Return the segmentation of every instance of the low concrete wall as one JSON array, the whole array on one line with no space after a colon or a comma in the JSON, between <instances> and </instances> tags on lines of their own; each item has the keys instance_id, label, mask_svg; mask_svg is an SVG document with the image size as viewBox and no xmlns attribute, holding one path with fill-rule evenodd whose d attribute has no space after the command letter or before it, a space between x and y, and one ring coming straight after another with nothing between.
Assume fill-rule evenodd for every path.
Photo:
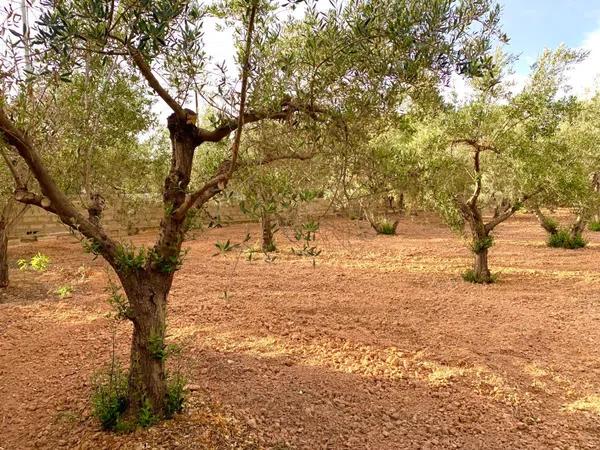
<instances>
[{"instance_id":1,"label":"low concrete wall","mask_svg":"<svg viewBox=\"0 0 600 450\"><path fill-rule=\"evenodd\" d=\"M29 207L16 222L11 229L9 236L10 240L28 240L53 238L70 234L68 227L61 223L56 216L36 207ZM108 233L114 236L127 236L127 220L118 220L118 217L128 214L115 208L107 208L103 214L102 223ZM140 214L135 219L130 221L134 227L140 230L150 229L158 227L163 214L163 209L161 204L144 208L144 214ZM219 216L222 223L238 223L252 221L249 217L243 214L237 205L216 205L208 208L209 213L213 216ZM329 204L326 200L320 199L301 207L299 213L303 215L322 216L330 211Z\"/></svg>"}]
</instances>

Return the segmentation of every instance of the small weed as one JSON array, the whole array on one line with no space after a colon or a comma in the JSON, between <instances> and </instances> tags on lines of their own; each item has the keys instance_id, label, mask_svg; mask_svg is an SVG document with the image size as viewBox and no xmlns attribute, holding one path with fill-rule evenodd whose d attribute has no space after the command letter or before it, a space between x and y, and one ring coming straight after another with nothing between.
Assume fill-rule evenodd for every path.
<instances>
[{"instance_id":1,"label":"small weed","mask_svg":"<svg viewBox=\"0 0 600 450\"><path fill-rule=\"evenodd\" d=\"M64 299L65 299L71 296L73 289L71 285L63 285L56 289L55 293L59 298Z\"/></svg>"},{"instance_id":2,"label":"small weed","mask_svg":"<svg viewBox=\"0 0 600 450\"><path fill-rule=\"evenodd\" d=\"M276 252L277 250L276 244L274 242L270 242L272 243L267 244L263 247L263 251L266 253L272 252Z\"/></svg>"},{"instance_id":3,"label":"small weed","mask_svg":"<svg viewBox=\"0 0 600 450\"><path fill-rule=\"evenodd\" d=\"M373 228L377 234L384 235L396 235L399 221L392 221L385 217L374 219L373 218L370 222Z\"/></svg>"},{"instance_id":4,"label":"small weed","mask_svg":"<svg viewBox=\"0 0 600 450\"><path fill-rule=\"evenodd\" d=\"M47 270L51 260L48 256L38 252L36 255L35 255L28 261L25 259L20 259L16 262L20 270L26 270L30 269L39 272L43 272Z\"/></svg>"},{"instance_id":5,"label":"small weed","mask_svg":"<svg viewBox=\"0 0 600 450\"><path fill-rule=\"evenodd\" d=\"M186 382L185 378L179 374L177 374L172 377L169 377L167 388L167 395L165 409L165 417L170 418L183 410L186 398L186 389L185 391Z\"/></svg>"},{"instance_id":6,"label":"small weed","mask_svg":"<svg viewBox=\"0 0 600 450\"><path fill-rule=\"evenodd\" d=\"M93 379L94 391L92 397L92 413L100 422L103 429L108 430L123 431L122 416L127 407L127 396L128 380L127 373L121 369L120 365L114 365L109 371L97 373Z\"/></svg>"},{"instance_id":7,"label":"small weed","mask_svg":"<svg viewBox=\"0 0 600 450\"><path fill-rule=\"evenodd\" d=\"M223 255L241 247L249 242L251 238L251 234L247 234L243 241L239 243L232 243L230 239L224 242L222 241L217 241L214 246L218 249L217 253L213 254L213 256Z\"/></svg>"},{"instance_id":8,"label":"small weed","mask_svg":"<svg viewBox=\"0 0 600 450\"><path fill-rule=\"evenodd\" d=\"M153 425L158 422L158 418L154 414L152 410L152 406L150 401L146 398L143 402L142 406L139 411L138 421L138 425L143 428L147 428Z\"/></svg>"},{"instance_id":9,"label":"small weed","mask_svg":"<svg viewBox=\"0 0 600 450\"><path fill-rule=\"evenodd\" d=\"M298 249L292 248L292 253L298 256L305 256L313 258L313 266L315 265L314 259L321 254L322 250L318 249L318 247L312 244L316 239L316 234L320 226L318 222L312 220L305 223L295 230L295 239L299 242L303 242L303 249Z\"/></svg>"}]
</instances>

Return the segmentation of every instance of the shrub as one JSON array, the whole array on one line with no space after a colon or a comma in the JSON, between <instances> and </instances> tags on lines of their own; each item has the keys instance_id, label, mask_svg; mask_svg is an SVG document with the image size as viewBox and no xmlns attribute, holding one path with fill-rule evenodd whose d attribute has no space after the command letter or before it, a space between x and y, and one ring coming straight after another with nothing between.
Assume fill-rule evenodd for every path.
<instances>
[{"instance_id":1,"label":"shrub","mask_svg":"<svg viewBox=\"0 0 600 450\"><path fill-rule=\"evenodd\" d=\"M463 280L471 283L478 284L491 284L497 282L497 274L491 274L489 278L485 278L479 275L473 270L468 270L462 274Z\"/></svg>"},{"instance_id":2,"label":"shrub","mask_svg":"<svg viewBox=\"0 0 600 450\"><path fill-rule=\"evenodd\" d=\"M145 399L142 404L137 419L133 421L124 421L123 415L127 407L128 373L121 368L118 364L114 364L108 371L102 371L96 374L93 379L92 414L100 421L102 429L119 432L131 432L138 426L145 428L153 425L158 422L158 417L154 414L149 400ZM183 376L178 374L168 378L164 413L166 418L171 418L177 413L182 412L186 398L186 382Z\"/></svg>"},{"instance_id":3,"label":"shrub","mask_svg":"<svg viewBox=\"0 0 600 450\"><path fill-rule=\"evenodd\" d=\"M589 230L596 232L600 232L600 221L591 221L588 226Z\"/></svg>"},{"instance_id":4,"label":"shrub","mask_svg":"<svg viewBox=\"0 0 600 450\"><path fill-rule=\"evenodd\" d=\"M560 229L555 233L551 234L549 238L547 243L549 247L556 248L573 249L577 249L585 247L587 243L584 239L581 234L572 235L569 231L564 229Z\"/></svg>"},{"instance_id":5,"label":"shrub","mask_svg":"<svg viewBox=\"0 0 600 450\"><path fill-rule=\"evenodd\" d=\"M127 373L121 369L120 365L114 365L108 372L100 372L95 375L93 380L92 411L93 416L99 420L104 430L123 431L124 425L121 419L124 412L127 406L127 396L128 380Z\"/></svg>"}]
</instances>

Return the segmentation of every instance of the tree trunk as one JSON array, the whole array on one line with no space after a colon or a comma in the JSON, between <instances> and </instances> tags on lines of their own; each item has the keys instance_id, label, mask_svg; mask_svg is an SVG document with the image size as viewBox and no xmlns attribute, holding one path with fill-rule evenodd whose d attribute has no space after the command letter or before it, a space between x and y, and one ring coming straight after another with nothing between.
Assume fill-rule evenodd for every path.
<instances>
[{"instance_id":1,"label":"tree trunk","mask_svg":"<svg viewBox=\"0 0 600 450\"><path fill-rule=\"evenodd\" d=\"M8 230L5 222L3 218L0 218L0 288L4 288L8 287L9 281L8 258L7 249L8 251Z\"/></svg>"},{"instance_id":2,"label":"tree trunk","mask_svg":"<svg viewBox=\"0 0 600 450\"><path fill-rule=\"evenodd\" d=\"M538 220L543 229L551 235L555 234L559 231L557 223L552 220L544 215L539 207L537 205L531 209Z\"/></svg>"},{"instance_id":3,"label":"tree trunk","mask_svg":"<svg viewBox=\"0 0 600 450\"><path fill-rule=\"evenodd\" d=\"M89 197L90 202L87 209L90 222L96 225L100 225L103 211L105 206L105 200L100 194L96 193L91 193Z\"/></svg>"},{"instance_id":4,"label":"tree trunk","mask_svg":"<svg viewBox=\"0 0 600 450\"><path fill-rule=\"evenodd\" d=\"M263 213L261 218L262 228L262 250L265 252L273 252L276 248L274 240L273 225L271 217L268 213Z\"/></svg>"},{"instance_id":5,"label":"tree trunk","mask_svg":"<svg viewBox=\"0 0 600 450\"><path fill-rule=\"evenodd\" d=\"M133 324L128 391L128 405L125 418L131 422L139 421L141 410L150 408L150 412L156 420L165 417L167 386L165 369L166 349L165 344L167 299L181 254L181 249L185 232L184 227L185 217L179 218L174 213L186 200L186 191L189 184L195 146L194 129L187 121L173 115L168 118L173 154L170 171L165 181L163 196L165 207L165 214L161 222L159 239L152 250L154 257L141 268L133 271L123 272L116 269L128 299L130 310L128 315Z\"/></svg>"},{"instance_id":6,"label":"tree trunk","mask_svg":"<svg viewBox=\"0 0 600 450\"><path fill-rule=\"evenodd\" d=\"M587 223L586 217L583 213L579 213L575 221L570 228L571 237L576 238L581 236L584 230Z\"/></svg>"},{"instance_id":7,"label":"tree trunk","mask_svg":"<svg viewBox=\"0 0 600 450\"><path fill-rule=\"evenodd\" d=\"M136 277L127 278L123 283L129 302L133 333L131 346L129 380L128 387L128 406L126 417L131 420L139 420L140 409L150 407L153 415L158 419L164 417L167 388L165 368L165 342L167 297L172 277L162 275L139 273Z\"/></svg>"},{"instance_id":8,"label":"tree trunk","mask_svg":"<svg viewBox=\"0 0 600 450\"><path fill-rule=\"evenodd\" d=\"M486 283L492 280L491 273L488 266L488 248L484 248L475 253L474 258L474 277L478 282L482 282Z\"/></svg>"}]
</instances>

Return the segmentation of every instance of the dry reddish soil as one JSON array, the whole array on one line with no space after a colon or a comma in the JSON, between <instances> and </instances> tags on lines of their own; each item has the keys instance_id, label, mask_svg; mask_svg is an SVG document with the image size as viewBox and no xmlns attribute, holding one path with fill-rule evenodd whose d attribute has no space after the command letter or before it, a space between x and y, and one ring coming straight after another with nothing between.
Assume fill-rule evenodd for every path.
<instances>
[{"instance_id":1,"label":"dry reddish soil","mask_svg":"<svg viewBox=\"0 0 600 450\"><path fill-rule=\"evenodd\" d=\"M53 259L48 272L12 271L13 284L0 298L0 447L4 450L36 448L127 449L324 449L467 449L534 448L563 449L600 448L600 234L589 234L590 247L577 251L545 248L543 232L530 216L518 216L498 228L496 244L491 251L491 266L501 277L496 285L482 286L463 283L459 273L471 263L465 243L432 218L403 219L396 237L376 236L366 224L339 219L325 222L317 243L324 251L315 261L290 255L291 242L279 235L280 252L275 262L247 261L239 251L213 257L216 240L242 240L248 231L258 237L256 225L239 225L209 231L188 243L189 252L183 269L177 274L169 305L169 340L182 346L182 354L171 362L172 370L181 369L189 379L190 399L187 409L173 420L126 436L102 433L90 412L91 375L110 360L114 335L116 356L126 364L130 327L107 318L107 273L104 263L83 253L79 244L66 239L11 246L11 261L42 251ZM74 286L71 298L59 299L54 290L65 283ZM150 242L151 235L142 235L135 242Z\"/></svg>"}]
</instances>

